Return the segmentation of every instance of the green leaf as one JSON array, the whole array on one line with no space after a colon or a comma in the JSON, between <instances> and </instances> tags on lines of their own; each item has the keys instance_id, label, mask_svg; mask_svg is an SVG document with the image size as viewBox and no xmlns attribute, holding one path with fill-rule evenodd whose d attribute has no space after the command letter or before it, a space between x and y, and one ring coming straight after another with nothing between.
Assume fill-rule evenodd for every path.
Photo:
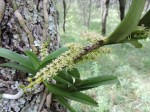
<instances>
[{"instance_id":1,"label":"green leaf","mask_svg":"<svg viewBox=\"0 0 150 112\"><path fill-rule=\"evenodd\" d=\"M32 64L27 57L23 56L12 51L7 49L1 48L0 49L0 57L2 57L13 61L17 62L21 65L23 65L31 69L34 69L34 66L33 68Z\"/></svg>"},{"instance_id":2,"label":"green leaf","mask_svg":"<svg viewBox=\"0 0 150 112\"><path fill-rule=\"evenodd\" d=\"M32 52L30 51L25 51L25 53L28 57L29 59L32 63L32 64L35 68L36 69L40 66L40 62L36 55Z\"/></svg>"},{"instance_id":3,"label":"green leaf","mask_svg":"<svg viewBox=\"0 0 150 112\"><path fill-rule=\"evenodd\" d=\"M98 106L98 103L93 99L87 95L80 92L73 92L72 94L71 92L71 97L69 96L68 98L82 103L94 106Z\"/></svg>"},{"instance_id":4,"label":"green leaf","mask_svg":"<svg viewBox=\"0 0 150 112\"><path fill-rule=\"evenodd\" d=\"M89 89L103 85L110 84L114 83L118 81L116 76L108 75L104 76L100 76L87 79L83 80L78 83L76 83L76 88L77 86L78 90L85 90Z\"/></svg>"},{"instance_id":5,"label":"green leaf","mask_svg":"<svg viewBox=\"0 0 150 112\"><path fill-rule=\"evenodd\" d=\"M66 96L64 97L70 96L70 93L62 89L57 87L54 85L47 82L44 82L45 85L49 91L56 95L62 96Z\"/></svg>"},{"instance_id":6,"label":"green leaf","mask_svg":"<svg viewBox=\"0 0 150 112\"><path fill-rule=\"evenodd\" d=\"M73 84L66 80L58 76L55 76L54 79L58 82L64 84L66 84L70 86L73 86Z\"/></svg>"},{"instance_id":7,"label":"green leaf","mask_svg":"<svg viewBox=\"0 0 150 112\"><path fill-rule=\"evenodd\" d=\"M87 104L94 106L97 106L97 101L96 103L93 99L86 95L82 93L78 92L69 92L55 86L55 85L45 82L44 83L46 87L47 87L50 92L51 92L55 95L57 95L65 97L70 99L73 100Z\"/></svg>"},{"instance_id":8,"label":"green leaf","mask_svg":"<svg viewBox=\"0 0 150 112\"><path fill-rule=\"evenodd\" d=\"M71 76L67 74L68 73L64 70L62 71L60 71L57 76L58 76L67 81L71 83L72 84L73 84L73 80Z\"/></svg>"},{"instance_id":9,"label":"green leaf","mask_svg":"<svg viewBox=\"0 0 150 112\"><path fill-rule=\"evenodd\" d=\"M112 34L111 32L111 35L106 39L106 43L115 43L120 41L124 39L132 33L136 28L140 20L143 9L145 4L145 0L132 0L132 3L128 12L126 16L123 20L118 26Z\"/></svg>"},{"instance_id":10,"label":"green leaf","mask_svg":"<svg viewBox=\"0 0 150 112\"><path fill-rule=\"evenodd\" d=\"M139 26L144 25L146 27L150 28L150 8L149 10L142 18L139 22L138 26L139 24Z\"/></svg>"},{"instance_id":11,"label":"green leaf","mask_svg":"<svg viewBox=\"0 0 150 112\"><path fill-rule=\"evenodd\" d=\"M55 84L55 88L56 87L63 89L67 89L66 90L68 89L68 85L64 84L60 83L62 84Z\"/></svg>"},{"instance_id":12,"label":"green leaf","mask_svg":"<svg viewBox=\"0 0 150 112\"><path fill-rule=\"evenodd\" d=\"M59 96L55 96L55 97L59 102L59 103L65 107L71 112L76 112L70 105L67 100L63 97Z\"/></svg>"},{"instance_id":13,"label":"green leaf","mask_svg":"<svg viewBox=\"0 0 150 112\"><path fill-rule=\"evenodd\" d=\"M33 70L23 65L20 65L16 63L3 63L5 64L0 64L0 66L5 67L7 67L19 70L20 71L27 73L31 73L34 74L35 72L35 70Z\"/></svg>"},{"instance_id":14,"label":"green leaf","mask_svg":"<svg viewBox=\"0 0 150 112\"><path fill-rule=\"evenodd\" d=\"M43 61L42 60L39 68L39 69L43 68L45 66L49 63L55 58L56 58L69 49L65 47L61 47L63 48L60 48L57 50L51 53L46 57L45 57Z\"/></svg>"},{"instance_id":15,"label":"green leaf","mask_svg":"<svg viewBox=\"0 0 150 112\"><path fill-rule=\"evenodd\" d=\"M54 78L58 84L65 84L69 87L67 88L65 89L68 89L70 91L74 90L78 90L77 89L73 84L66 80L62 78L57 75L57 76L54 77Z\"/></svg>"},{"instance_id":16,"label":"green leaf","mask_svg":"<svg viewBox=\"0 0 150 112\"><path fill-rule=\"evenodd\" d=\"M73 77L78 79L79 77L80 79L80 74L77 68L73 68L73 69L67 71L69 75L71 75Z\"/></svg>"}]
</instances>

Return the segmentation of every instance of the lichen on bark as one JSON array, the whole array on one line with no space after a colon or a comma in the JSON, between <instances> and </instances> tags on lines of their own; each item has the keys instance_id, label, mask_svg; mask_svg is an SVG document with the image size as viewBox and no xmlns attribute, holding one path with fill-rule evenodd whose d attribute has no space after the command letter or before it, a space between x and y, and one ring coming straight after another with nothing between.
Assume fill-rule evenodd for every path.
<instances>
[{"instance_id":1,"label":"lichen on bark","mask_svg":"<svg viewBox=\"0 0 150 112\"><path fill-rule=\"evenodd\" d=\"M1 24L1 37L0 39L3 47L23 54L25 49L26 50L31 50L31 47L30 42L28 36L26 32L19 23L18 18L17 18L14 13L16 9L21 15L25 21L25 24L32 35L34 42L34 44L38 50L38 52L43 41L43 30L45 26L43 7L43 0L6 0L6 6L3 18ZM35 91L37 93L33 93L25 95L21 98L17 100L10 100L2 99L0 106L1 109L0 112L38 112L39 105L42 98L44 88L43 85L39 85L39 90ZM47 4L48 20L47 32L46 37L50 40L49 47L49 52L51 52L59 48L60 44L60 38L58 32L58 13L55 7L55 4L53 0L47 0ZM2 87L3 92L8 93L16 93L19 85L22 84L27 84L26 75L27 74L20 73L20 72L9 69L0 68L0 80L3 82ZM46 110L47 112L56 111L65 111L64 109L60 107L58 103L55 101L53 101L52 106L48 108L45 103L41 111ZM10 81L14 82L14 83L7 87L3 86L4 82L7 83L5 82ZM9 61L8 60L0 59L0 63L5 62ZM15 10L13 6L15 6Z\"/></svg>"}]
</instances>

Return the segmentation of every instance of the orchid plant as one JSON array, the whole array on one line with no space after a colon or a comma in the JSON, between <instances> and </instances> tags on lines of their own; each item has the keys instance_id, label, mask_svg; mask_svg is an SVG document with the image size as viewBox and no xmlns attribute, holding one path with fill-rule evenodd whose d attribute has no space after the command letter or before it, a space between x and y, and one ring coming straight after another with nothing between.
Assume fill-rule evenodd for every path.
<instances>
[{"instance_id":1,"label":"orchid plant","mask_svg":"<svg viewBox=\"0 0 150 112\"><path fill-rule=\"evenodd\" d=\"M24 94L36 90L35 85L43 83L50 93L51 92L55 98L71 112L76 112L69 104L67 100L68 99L74 100L83 103L94 106L98 106L97 102L89 96L81 92L83 91L97 87L106 84L110 84L118 81L116 76L110 75L101 76L93 77L85 79L81 79L79 70L73 66L77 63L82 61L86 61L94 59L100 55L110 53L110 49L102 46L113 44L126 43L130 43L137 48L142 47L142 44L137 40L149 38L150 34L150 20L149 22L150 14L150 9L141 19L141 17L145 2L145 0L133 0L129 10L125 18L111 34L110 36L103 38L99 38L99 35L92 33L83 34L83 37L92 43L90 45L84 46L78 43L69 43L55 51L49 54L47 51L48 46L48 42L43 42L40 52L40 59L35 52L29 51L25 51L25 55L18 54L10 50L4 48L0 48L0 57L2 57L11 60L11 62L0 64L1 67L7 67L11 68L27 73L32 74L28 76L29 85L25 85L20 87L20 91L15 95L7 94L3 94L1 98L14 99L18 99Z\"/></svg>"}]
</instances>

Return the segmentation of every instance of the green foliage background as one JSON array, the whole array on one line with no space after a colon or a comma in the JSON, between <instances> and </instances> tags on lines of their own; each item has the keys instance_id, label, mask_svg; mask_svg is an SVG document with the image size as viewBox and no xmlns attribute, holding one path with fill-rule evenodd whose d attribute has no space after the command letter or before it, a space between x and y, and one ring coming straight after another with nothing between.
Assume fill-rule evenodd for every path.
<instances>
[{"instance_id":1,"label":"green foliage background","mask_svg":"<svg viewBox=\"0 0 150 112\"><path fill-rule=\"evenodd\" d=\"M143 48L137 49L133 46L129 44L122 44L109 46L113 49L112 50L111 54L102 56L97 59L97 60L82 64L78 65L77 66L81 72L81 76L84 78L100 75L115 75L119 76L120 84L103 86L91 90L85 93L89 93L94 99L98 101L100 107L92 107L82 104L74 102L70 102L78 112L149 112L150 110L150 73L150 58L149 60L150 54L150 40L142 40ZM60 13L60 32L62 45L63 44L74 41L77 42L81 42L86 43L81 39L80 34L85 31L94 31L100 34L101 26L101 9L96 9L93 5L92 9L92 13L91 20L89 28L86 28L83 24L82 17L79 13L79 10L77 4L72 4L67 14L66 33L63 33L62 28L62 17L63 12L61 4L57 3L57 7ZM119 23L121 21L119 20L118 5L114 8L110 7L108 19L107 24L107 35L109 35L115 28Z\"/></svg>"}]
</instances>

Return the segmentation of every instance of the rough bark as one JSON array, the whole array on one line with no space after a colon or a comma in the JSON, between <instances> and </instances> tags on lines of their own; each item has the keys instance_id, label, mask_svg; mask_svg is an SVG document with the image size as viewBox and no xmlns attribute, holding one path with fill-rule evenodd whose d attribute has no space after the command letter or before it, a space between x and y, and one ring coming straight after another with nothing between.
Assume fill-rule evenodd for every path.
<instances>
[{"instance_id":1,"label":"rough bark","mask_svg":"<svg viewBox=\"0 0 150 112\"><path fill-rule=\"evenodd\" d=\"M104 0L103 2L102 15L102 30L101 31L102 35L105 35L106 33L106 25L108 13L110 0Z\"/></svg>"},{"instance_id":2,"label":"rough bark","mask_svg":"<svg viewBox=\"0 0 150 112\"><path fill-rule=\"evenodd\" d=\"M11 5L15 3L17 7L16 9L22 16L25 21L25 26L26 24L27 28L32 35L37 50L39 50L41 43L43 39L44 35L46 35L46 37L50 39L49 52L51 52L59 48L60 43L60 38L58 32L58 13L55 7L55 4L53 0L47 0L47 4L48 20L48 25L46 30L46 34L42 33L45 28L45 24L43 6L43 0L6 0L6 8L4 14L4 16L1 23L1 37L0 39L2 43L2 47L10 49L19 53L23 54L24 50L28 50L31 49L30 43L29 41L27 32L25 31L19 23L18 18L15 16L14 11L15 5ZM21 98L17 100L11 100L3 99L0 103L0 112L38 112L41 105L41 101L45 95L44 90L44 86L39 84L39 88L33 93L25 95ZM12 94L17 92L17 86L21 84L27 84L26 78L27 74L24 74L20 72L6 68L0 68L0 92L11 93L13 93ZM51 100L49 96L51 95L47 96L42 107L40 111L47 112L62 112L67 111L61 107L58 103L58 102L52 99L52 103L48 105L46 102L51 102L48 100ZM0 58L0 63L1 63L8 61L1 58Z\"/></svg>"},{"instance_id":3,"label":"rough bark","mask_svg":"<svg viewBox=\"0 0 150 112\"><path fill-rule=\"evenodd\" d=\"M125 12L126 0L119 0L119 4L120 16L120 20L124 20L123 19L125 15Z\"/></svg>"}]
</instances>

